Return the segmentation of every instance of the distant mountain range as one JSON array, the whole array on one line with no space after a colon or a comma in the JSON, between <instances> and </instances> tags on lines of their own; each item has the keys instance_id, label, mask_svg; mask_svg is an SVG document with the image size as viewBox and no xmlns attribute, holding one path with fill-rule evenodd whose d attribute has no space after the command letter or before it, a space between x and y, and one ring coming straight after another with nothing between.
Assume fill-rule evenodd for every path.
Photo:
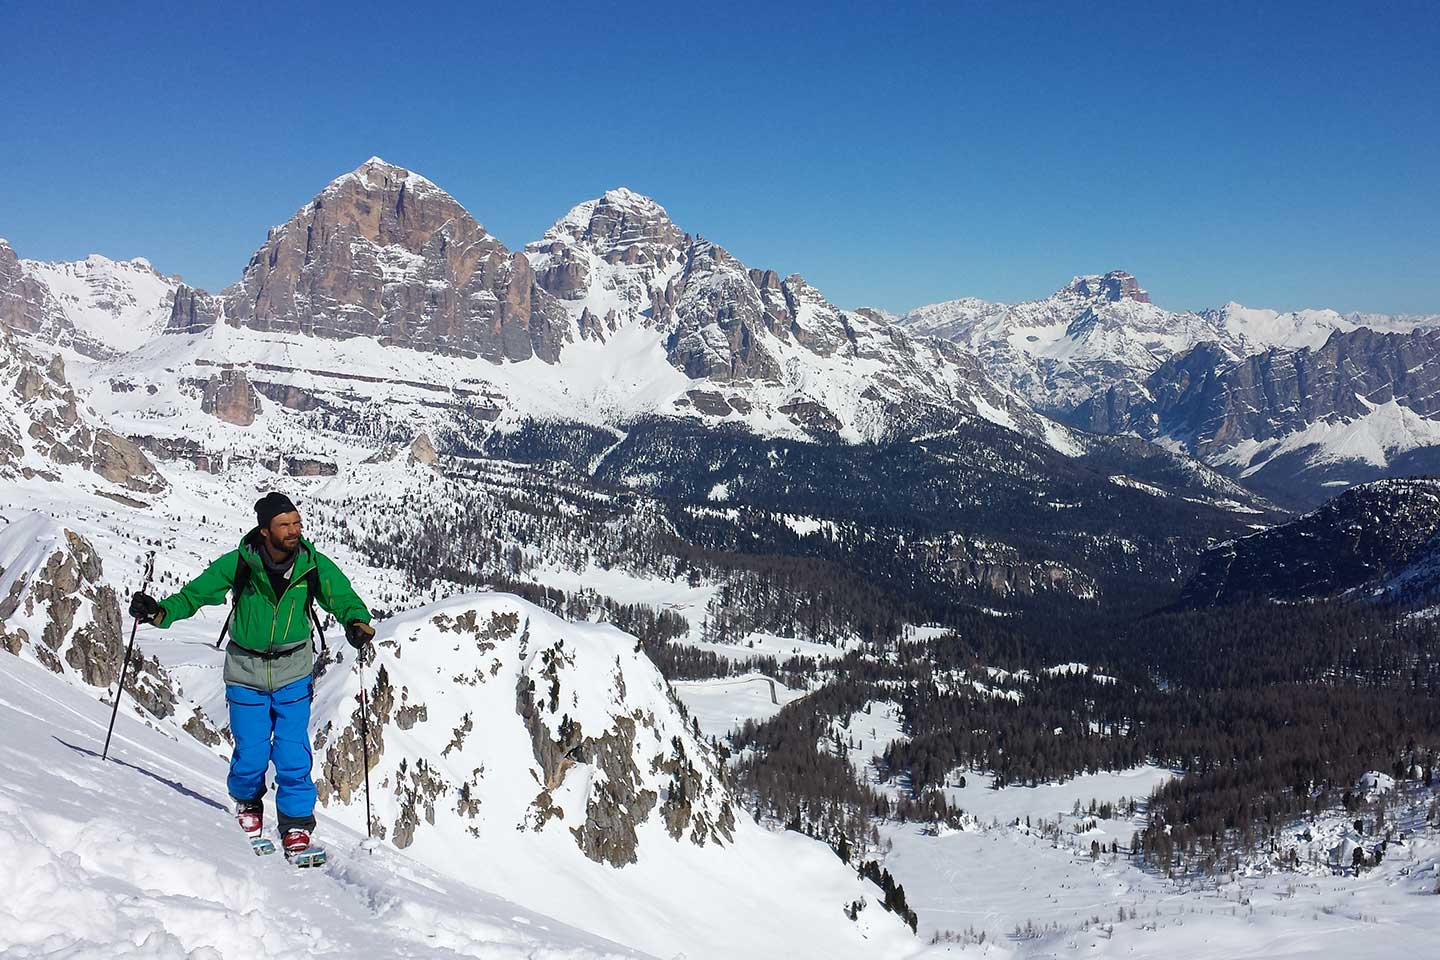
<instances>
[{"instance_id":1,"label":"distant mountain range","mask_svg":"<svg viewBox=\"0 0 1440 960\"><path fill-rule=\"evenodd\" d=\"M207 457L188 426L169 436L155 409L192 393L219 419L248 426L266 400L394 440L421 428L478 437L538 418L612 430L646 417L728 426L763 436L802 440L882 443L985 422L1013 430L1069 457L1094 448L1093 435L1131 434L1200 460L1276 502L1304 508L1355 482L1434 469L1440 447L1430 363L1440 342L1440 315L1395 317L1314 310L1281 313L1230 305L1200 312L1165 310L1126 272L1079 276L1048 298L1012 305L962 298L896 315L873 309L841 310L800 276L746 266L714 242L679 228L656 201L620 187L576 206L521 252L508 250L442 188L413 172L374 158L334 181L268 236L234 285L217 293L195 289L139 260L50 264L21 259L0 240L0 323L23 337L105 363L106 390L79 385L105 414L142 420L124 429L156 449Z\"/></svg>"},{"instance_id":2,"label":"distant mountain range","mask_svg":"<svg viewBox=\"0 0 1440 960\"><path fill-rule=\"evenodd\" d=\"M1142 436L1199 458L1269 497L1299 506L1310 505L1351 484L1390 475L1435 470L1440 460L1432 451L1440 442L1430 365L1440 341L1440 315L1398 316L1306 310L1283 313L1228 304L1215 310L1170 312L1155 305L1133 276L1117 270L1104 275L1077 277L1051 297L1012 306L968 299L922 307L894 319L907 329L960 342L976 352L992 379L1024 396L1034 408L1090 432Z\"/></svg>"}]
</instances>

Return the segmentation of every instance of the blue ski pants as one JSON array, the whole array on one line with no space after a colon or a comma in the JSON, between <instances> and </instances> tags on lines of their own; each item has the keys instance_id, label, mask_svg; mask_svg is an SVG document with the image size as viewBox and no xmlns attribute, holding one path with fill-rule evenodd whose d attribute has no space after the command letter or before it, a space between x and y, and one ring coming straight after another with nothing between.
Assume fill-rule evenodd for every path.
<instances>
[{"instance_id":1,"label":"blue ski pants","mask_svg":"<svg viewBox=\"0 0 1440 960\"><path fill-rule=\"evenodd\" d=\"M312 695L312 678L304 677L272 692L265 692L234 684L226 685L229 720L234 743L227 782L228 792L235 800L259 800L266 791L265 776L272 761L275 768L276 806L280 828L300 826L313 830L316 789L311 775L313 759L308 734Z\"/></svg>"}]
</instances>

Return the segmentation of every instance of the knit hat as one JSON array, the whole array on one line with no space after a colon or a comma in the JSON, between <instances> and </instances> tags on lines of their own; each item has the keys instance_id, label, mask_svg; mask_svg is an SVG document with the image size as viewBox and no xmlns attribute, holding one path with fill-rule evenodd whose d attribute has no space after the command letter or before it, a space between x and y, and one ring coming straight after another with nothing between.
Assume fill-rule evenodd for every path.
<instances>
[{"instance_id":1,"label":"knit hat","mask_svg":"<svg viewBox=\"0 0 1440 960\"><path fill-rule=\"evenodd\" d=\"M291 512L298 512L296 507L288 497L278 492L271 492L256 502L255 507L258 525L262 528L268 528L271 522L276 516Z\"/></svg>"}]
</instances>

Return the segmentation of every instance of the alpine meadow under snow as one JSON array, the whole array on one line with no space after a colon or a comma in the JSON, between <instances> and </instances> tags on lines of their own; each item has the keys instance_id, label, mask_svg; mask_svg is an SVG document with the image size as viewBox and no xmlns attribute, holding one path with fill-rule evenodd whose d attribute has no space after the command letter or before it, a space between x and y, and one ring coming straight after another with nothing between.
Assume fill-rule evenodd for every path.
<instances>
[{"instance_id":1,"label":"alpine meadow under snow","mask_svg":"<svg viewBox=\"0 0 1440 960\"><path fill-rule=\"evenodd\" d=\"M1426 956L1440 940L1440 802L1433 771L1440 754L1440 522L1433 481L1400 479L1440 457L1431 361L1440 349L1440 318L1255 310L1165 311L1124 271L1077 277L1052 297L1014 305L959 299L905 313L839 308L800 276L748 265L624 187L576 205L524 249L509 250L438 184L372 157L269 231L234 286L201 291L138 260L42 264L0 243L0 830L0 954L8 957L263 957L732 958ZM214 606L168 630L140 626L107 762L100 757L131 622L121 615L153 552L156 596L174 593L252 527L251 503L274 488L295 499L310 537L348 573L378 619L364 669L331 622L317 668L310 737L327 865L304 871L248 851L224 785L231 740L217 638L228 607Z\"/></svg>"}]
</instances>

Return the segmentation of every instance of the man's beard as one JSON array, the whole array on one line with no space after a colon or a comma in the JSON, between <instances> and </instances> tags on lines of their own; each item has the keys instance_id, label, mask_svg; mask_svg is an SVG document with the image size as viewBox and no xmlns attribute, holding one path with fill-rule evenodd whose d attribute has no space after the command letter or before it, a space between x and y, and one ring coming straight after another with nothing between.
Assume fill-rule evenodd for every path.
<instances>
[{"instance_id":1,"label":"man's beard","mask_svg":"<svg viewBox=\"0 0 1440 960\"><path fill-rule=\"evenodd\" d=\"M270 548L273 555L278 555L278 559L284 559L295 553L299 546L300 536L296 535L293 539L267 538L267 544Z\"/></svg>"}]
</instances>

